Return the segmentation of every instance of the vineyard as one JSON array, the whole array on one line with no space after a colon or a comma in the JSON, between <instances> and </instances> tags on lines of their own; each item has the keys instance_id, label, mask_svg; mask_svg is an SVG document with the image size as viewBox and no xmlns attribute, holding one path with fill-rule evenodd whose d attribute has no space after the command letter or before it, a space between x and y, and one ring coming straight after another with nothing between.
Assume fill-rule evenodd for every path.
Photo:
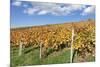
<instances>
[{"instance_id":1,"label":"vineyard","mask_svg":"<svg viewBox=\"0 0 100 67\"><path fill-rule=\"evenodd\" d=\"M71 44L73 49L72 61L73 63L82 62L95 61L95 21L89 19L89 20L77 22L73 22L60 24L53 24L38 26L29 27L17 28L11 28L11 32L10 36L11 40L10 39L11 49L11 62L12 62L11 66L16 65L30 65L35 64L33 65L42 64L47 64L64 63L70 63L70 54ZM74 29L73 44L72 41L72 29ZM18 55L20 49L21 52L19 57L19 55ZM21 51L20 48L20 44L22 44L21 49Z\"/></svg>"}]
</instances>

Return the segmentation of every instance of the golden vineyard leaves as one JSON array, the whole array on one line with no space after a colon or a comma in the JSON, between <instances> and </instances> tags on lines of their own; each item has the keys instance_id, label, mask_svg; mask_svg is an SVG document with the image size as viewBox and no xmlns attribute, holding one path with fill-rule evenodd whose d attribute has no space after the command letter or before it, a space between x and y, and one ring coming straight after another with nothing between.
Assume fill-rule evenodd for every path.
<instances>
[{"instance_id":1,"label":"golden vineyard leaves","mask_svg":"<svg viewBox=\"0 0 100 67\"><path fill-rule=\"evenodd\" d=\"M72 23L65 23L63 24L57 24L51 25L37 26L25 28L21 28L11 29L11 46L18 46L20 42L23 42L23 45L26 46L26 47L31 45L32 46L39 46L41 42L43 43L43 47L47 48L51 48L55 50L58 50L66 47L69 48L70 48L71 42L71 38L72 30L71 32L72 27ZM74 30L75 35L74 38L74 43L73 45L74 49L78 49L77 50L81 48L84 49L84 48L88 48L89 51L93 50L95 46L95 22L92 20L93 21L89 20L87 21L83 21L75 23L73 23L74 27L75 32Z\"/></svg>"}]
</instances>

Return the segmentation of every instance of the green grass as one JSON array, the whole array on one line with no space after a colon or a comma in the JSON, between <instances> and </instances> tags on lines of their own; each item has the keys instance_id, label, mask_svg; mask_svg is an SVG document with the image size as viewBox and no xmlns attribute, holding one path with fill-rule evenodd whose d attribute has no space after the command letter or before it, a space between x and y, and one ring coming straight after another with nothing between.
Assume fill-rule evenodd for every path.
<instances>
[{"instance_id":1,"label":"green grass","mask_svg":"<svg viewBox=\"0 0 100 67\"><path fill-rule=\"evenodd\" d=\"M64 63L68 63L69 61L70 53L68 52L71 52L67 50L63 50L56 52L54 52L49 55L45 58L39 59L39 48L35 49L31 48L33 47L26 48L24 49L22 55L20 56L18 56L18 48L13 48L15 47L11 48L11 67L21 66L30 65L35 65L48 64L53 64Z\"/></svg>"},{"instance_id":2,"label":"green grass","mask_svg":"<svg viewBox=\"0 0 100 67\"><path fill-rule=\"evenodd\" d=\"M11 49L11 65L12 67L19 66L32 65L36 65L40 64L39 53L39 49L35 49L33 50L32 47L28 47L30 48L25 48L23 51L23 52L21 56L18 56L18 49L14 50ZM30 49L31 51L29 51ZM28 51L30 52L27 52ZM32 50L31 50L31 49L32 49Z\"/></svg>"},{"instance_id":3,"label":"green grass","mask_svg":"<svg viewBox=\"0 0 100 67\"><path fill-rule=\"evenodd\" d=\"M35 49L32 47L24 48L21 56L18 56L18 52L19 48L11 47L11 67L22 66L24 66L29 65L27 66L32 65L37 65L52 64L56 64L69 63L70 61L70 49L65 49L64 47L64 49L59 51L55 51L47 56L47 57L40 59L39 58L39 48L35 48ZM86 62L88 62L95 61L94 57L89 56L89 58L88 56ZM74 61L77 62L81 62L79 61ZM76 58L81 59L79 57Z\"/></svg>"},{"instance_id":4,"label":"green grass","mask_svg":"<svg viewBox=\"0 0 100 67\"><path fill-rule=\"evenodd\" d=\"M42 60L42 64L58 64L65 63L69 63L70 57L70 51L68 50L61 50L63 51L55 52L51 54L46 58Z\"/></svg>"}]
</instances>

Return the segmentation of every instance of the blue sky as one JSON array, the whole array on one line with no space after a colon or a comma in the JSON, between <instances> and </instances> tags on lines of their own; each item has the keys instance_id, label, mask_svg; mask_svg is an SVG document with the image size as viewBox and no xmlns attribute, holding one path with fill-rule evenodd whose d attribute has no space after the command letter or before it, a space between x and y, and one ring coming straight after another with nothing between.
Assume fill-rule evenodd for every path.
<instances>
[{"instance_id":1,"label":"blue sky","mask_svg":"<svg viewBox=\"0 0 100 67\"><path fill-rule=\"evenodd\" d=\"M95 6L91 5L86 5L70 4L64 4L60 3L62 4L54 3L49 3L33 2L17 1L11 1L11 16L10 14L11 20L11 28L19 27L32 26L43 25L50 24L54 24L61 23L70 22L84 20L91 19L89 18L95 19Z\"/></svg>"}]
</instances>

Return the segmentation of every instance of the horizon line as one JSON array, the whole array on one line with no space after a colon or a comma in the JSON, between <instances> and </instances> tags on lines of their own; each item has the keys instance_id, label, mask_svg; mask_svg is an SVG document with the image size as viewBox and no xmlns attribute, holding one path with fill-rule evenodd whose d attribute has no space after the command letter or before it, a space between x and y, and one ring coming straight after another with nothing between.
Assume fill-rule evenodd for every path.
<instances>
[{"instance_id":1,"label":"horizon line","mask_svg":"<svg viewBox=\"0 0 100 67\"><path fill-rule=\"evenodd\" d=\"M82 22L90 20L95 21L95 19L91 18L93 19L89 18L91 19L82 20L74 21L69 21L61 23L56 23L52 24L54 23L50 24L45 24L35 25L31 25L27 26L29 25L25 26L21 26L11 27L11 26L10 24L10 29L13 29L22 28L35 27L43 26L50 25L62 24L69 23L73 23Z\"/></svg>"}]
</instances>

